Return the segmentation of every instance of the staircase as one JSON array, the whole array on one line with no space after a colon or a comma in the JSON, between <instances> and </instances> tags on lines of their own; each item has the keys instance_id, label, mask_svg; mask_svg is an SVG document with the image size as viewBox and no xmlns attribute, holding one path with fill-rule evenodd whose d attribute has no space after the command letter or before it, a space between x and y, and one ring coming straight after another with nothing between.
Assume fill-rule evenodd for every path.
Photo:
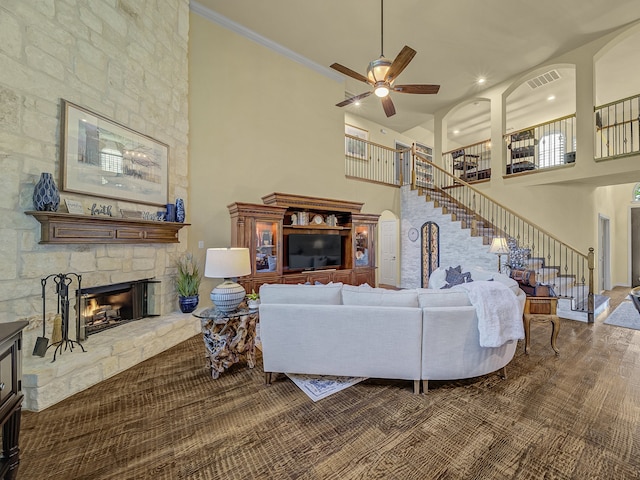
<instances>
[{"instance_id":1,"label":"staircase","mask_svg":"<svg viewBox=\"0 0 640 480\"><path fill-rule=\"evenodd\" d=\"M413 149L413 163L420 162L422 170L427 164L431 169L430 182L417 186L414 175L409 186L411 192L403 191L403 198L410 194L427 202L419 220L414 210L408 217L413 219L413 225L420 226L424 218L441 215L441 223L446 216L450 222L459 222L459 228L468 231L467 237L474 240L464 241L463 247L458 249L457 258L441 258L440 265L464 263L481 266L492 265L494 270L497 260L494 254L488 254L488 247L494 237L504 237L516 239L519 248L527 248L530 252L527 268L536 271L536 279L539 283L551 286L558 297L558 315L565 318L592 323L597 315L608 308L608 298L593 294L593 247L585 254L557 239L541 228L533 224L460 179L453 176L433 163ZM410 198L403 200L403 207L423 209L419 207L420 202ZM407 210L403 209L403 223L406 216ZM482 246L481 250L477 249L478 244Z\"/></svg>"}]
</instances>

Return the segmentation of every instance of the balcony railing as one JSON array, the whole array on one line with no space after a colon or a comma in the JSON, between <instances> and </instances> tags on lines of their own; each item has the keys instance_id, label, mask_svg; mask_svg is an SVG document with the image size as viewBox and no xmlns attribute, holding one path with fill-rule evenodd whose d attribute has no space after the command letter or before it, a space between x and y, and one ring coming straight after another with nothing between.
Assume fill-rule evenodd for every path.
<instances>
[{"instance_id":1,"label":"balcony railing","mask_svg":"<svg viewBox=\"0 0 640 480\"><path fill-rule=\"evenodd\" d=\"M355 178L372 182L395 186L400 186L404 183L408 183L411 176L411 149L392 149L351 135L345 134L345 176L349 178Z\"/></svg>"},{"instance_id":2,"label":"balcony railing","mask_svg":"<svg viewBox=\"0 0 640 480\"><path fill-rule=\"evenodd\" d=\"M489 139L484 141L462 147L443 153L443 162L444 168L454 176L468 182L491 179L491 143Z\"/></svg>"},{"instance_id":3,"label":"balcony railing","mask_svg":"<svg viewBox=\"0 0 640 480\"><path fill-rule=\"evenodd\" d=\"M595 107L595 158L598 159L636 154L640 152L640 94L604 105Z\"/></svg>"},{"instance_id":4,"label":"balcony railing","mask_svg":"<svg viewBox=\"0 0 640 480\"><path fill-rule=\"evenodd\" d=\"M515 267L536 269L539 283L551 285L556 295L570 301L571 309L586 312L589 321L593 322L594 304L594 258L593 247L585 254L558 239L551 234L475 188L468 183L428 160L425 156L414 150L413 155L413 164L420 163L428 175L429 183L419 183L415 174L412 178L412 188L416 188L430 200L438 202L437 206L443 207L443 211L455 215L455 220L461 221L463 227L470 228L472 236L481 236L487 246L494 237L504 237L514 240L520 250L530 259L526 265L511 265Z\"/></svg>"},{"instance_id":5,"label":"balcony railing","mask_svg":"<svg viewBox=\"0 0 640 480\"><path fill-rule=\"evenodd\" d=\"M573 114L503 135L508 150L506 170L507 175L561 166L575 162L576 142L576 121L575 114Z\"/></svg>"}]
</instances>

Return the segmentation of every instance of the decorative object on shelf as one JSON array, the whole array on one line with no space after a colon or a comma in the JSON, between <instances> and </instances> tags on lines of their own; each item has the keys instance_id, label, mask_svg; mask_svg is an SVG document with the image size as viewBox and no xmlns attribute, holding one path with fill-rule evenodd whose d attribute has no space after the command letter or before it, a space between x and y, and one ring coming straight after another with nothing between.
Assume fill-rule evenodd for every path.
<instances>
[{"instance_id":1,"label":"decorative object on shelf","mask_svg":"<svg viewBox=\"0 0 640 480\"><path fill-rule=\"evenodd\" d=\"M144 220L153 221L157 221L158 219L157 213L153 212L142 211L142 219Z\"/></svg>"},{"instance_id":2,"label":"decorative object on shelf","mask_svg":"<svg viewBox=\"0 0 640 480\"><path fill-rule=\"evenodd\" d=\"M409 229L408 233L408 237L410 241L414 242L418 239L419 235L419 233L417 229L413 227Z\"/></svg>"},{"instance_id":3,"label":"decorative object on shelf","mask_svg":"<svg viewBox=\"0 0 640 480\"><path fill-rule=\"evenodd\" d=\"M175 222L176 220L176 211L175 204L166 204L166 214L165 218L167 222Z\"/></svg>"},{"instance_id":4,"label":"decorative object on shelf","mask_svg":"<svg viewBox=\"0 0 640 480\"><path fill-rule=\"evenodd\" d=\"M259 308L260 301L259 298L260 298L258 292L257 294L253 288L251 293L246 295L247 299L247 305L250 310L255 310Z\"/></svg>"},{"instance_id":5,"label":"decorative object on shelf","mask_svg":"<svg viewBox=\"0 0 640 480\"><path fill-rule=\"evenodd\" d=\"M202 277L202 273L198 262L191 253L186 253L177 261L178 275L176 279L176 287L179 297L179 304L180 308L183 313L190 313L195 310L199 302L199 289Z\"/></svg>"},{"instance_id":6,"label":"decorative object on shelf","mask_svg":"<svg viewBox=\"0 0 640 480\"><path fill-rule=\"evenodd\" d=\"M175 205L175 221L180 223L184 223L186 216L185 208L183 199L181 198L176 198Z\"/></svg>"},{"instance_id":7,"label":"decorative object on shelf","mask_svg":"<svg viewBox=\"0 0 640 480\"><path fill-rule=\"evenodd\" d=\"M159 211L156 213L156 217L157 221L165 221L166 219L166 212L164 211Z\"/></svg>"},{"instance_id":8,"label":"decorative object on shelf","mask_svg":"<svg viewBox=\"0 0 640 480\"><path fill-rule=\"evenodd\" d=\"M493 253L498 255L498 272L502 274L501 261L501 254L509 254L509 249L506 238L502 237L494 237L490 246L489 253Z\"/></svg>"},{"instance_id":9,"label":"decorative object on shelf","mask_svg":"<svg viewBox=\"0 0 640 480\"><path fill-rule=\"evenodd\" d=\"M142 217L142 212L137 211L133 210L123 210L121 209L120 211L123 218L137 219L141 219Z\"/></svg>"},{"instance_id":10,"label":"decorative object on shelf","mask_svg":"<svg viewBox=\"0 0 640 480\"><path fill-rule=\"evenodd\" d=\"M331 214L327 216L326 220L326 224L329 226L337 226L337 218L335 214Z\"/></svg>"},{"instance_id":11,"label":"decorative object on shelf","mask_svg":"<svg viewBox=\"0 0 640 480\"><path fill-rule=\"evenodd\" d=\"M99 205L95 203L93 203L91 207L87 209L89 210L91 215L94 216L106 216L111 217L112 215L112 206L110 205Z\"/></svg>"},{"instance_id":12,"label":"decorative object on shelf","mask_svg":"<svg viewBox=\"0 0 640 480\"><path fill-rule=\"evenodd\" d=\"M298 215L298 225L308 225L309 223L309 217L308 212L299 212Z\"/></svg>"},{"instance_id":13,"label":"decorative object on shelf","mask_svg":"<svg viewBox=\"0 0 640 480\"><path fill-rule=\"evenodd\" d=\"M71 199L65 199L65 203L67 208L68 213L73 214L77 214L82 215L84 214L84 210L83 203L79 201L69 200Z\"/></svg>"},{"instance_id":14,"label":"decorative object on shelf","mask_svg":"<svg viewBox=\"0 0 640 480\"><path fill-rule=\"evenodd\" d=\"M218 309L223 312L231 312L237 309L240 303L244 300L246 292L242 286L235 282L235 278L251 274L251 266L249 252L249 248L208 248L206 254L205 269L204 276L210 278L223 278L224 282L215 287L211 293L211 299Z\"/></svg>"},{"instance_id":15,"label":"decorative object on shelf","mask_svg":"<svg viewBox=\"0 0 640 480\"><path fill-rule=\"evenodd\" d=\"M169 147L165 144L110 120L105 117L63 100L63 124L60 129L63 133L61 149L62 190L121 200L125 200L154 205L165 205L168 200L168 169Z\"/></svg>"},{"instance_id":16,"label":"decorative object on shelf","mask_svg":"<svg viewBox=\"0 0 640 480\"><path fill-rule=\"evenodd\" d=\"M33 196L33 202L35 210L40 211L57 211L59 206L60 200L59 191L54 181L51 173L43 172L35 186Z\"/></svg>"},{"instance_id":17,"label":"decorative object on shelf","mask_svg":"<svg viewBox=\"0 0 640 480\"><path fill-rule=\"evenodd\" d=\"M291 216L291 225L297 225L297 223L298 219L296 214L294 212Z\"/></svg>"},{"instance_id":18,"label":"decorative object on shelf","mask_svg":"<svg viewBox=\"0 0 640 480\"><path fill-rule=\"evenodd\" d=\"M312 222L317 225L320 225L324 223L323 217L320 215L314 215Z\"/></svg>"}]
</instances>

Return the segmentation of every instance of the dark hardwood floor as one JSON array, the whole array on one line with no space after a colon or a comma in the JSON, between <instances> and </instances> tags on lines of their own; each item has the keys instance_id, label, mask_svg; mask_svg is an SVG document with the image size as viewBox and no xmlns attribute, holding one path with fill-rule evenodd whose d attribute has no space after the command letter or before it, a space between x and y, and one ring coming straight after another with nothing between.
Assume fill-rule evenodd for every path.
<instances>
[{"instance_id":1,"label":"dark hardwood floor","mask_svg":"<svg viewBox=\"0 0 640 480\"><path fill-rule=\"evenodd\" d=\"M604 325L601 317L593 324L563 320L558 342L560 357L550 348L550 325L532 324L531 354L524 355L522 341L507 371L510 377L503 381L497 373L466 381L431 382L428 395L413 395L412 382L369 380L313 404L287 377L280 375L272 386L264 386L260 359L254 370L240 364L213 381L205 368L204 347L199 336L39 413L25 412L22 418L20 479L514 479L640 479L640 331ZM629 289L617 288L611 292L613 310Z\"/></svg>"}]
</instances>

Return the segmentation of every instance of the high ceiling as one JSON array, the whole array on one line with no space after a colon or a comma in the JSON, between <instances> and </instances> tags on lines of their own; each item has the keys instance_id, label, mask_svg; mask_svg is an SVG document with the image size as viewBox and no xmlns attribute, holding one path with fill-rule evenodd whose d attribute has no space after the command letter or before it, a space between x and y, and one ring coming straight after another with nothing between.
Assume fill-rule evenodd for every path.
<instances>
[{"instance_id":1,"label":"high ceiling","mask_svg":"<svg viewBox=\"0 0 640 480\"><path fill-rule=\"evenodd\" d=\"M438 95L423 95L391 94L398 113L387 119L377 98L371 95L358 106L346 107L353 113L400 132L429 123L433 112L468 97L620 27L640 19L640 1L636 0L509 0L386 0L384 9L384 55L392 60L405 44L419 52L400 77L398 83L407 84L418 83L441 84ZM369 61L381 55L380 0L332 0L312 1L290 0L196 0L199 4L298 54L319 65L327 67L336 62L365 75ZM344 89L355 94L366 92L369 86L347 77ZM488 80L484 86L477 86L476 81L481 75Z\"/></svg>"}]
</instances>

